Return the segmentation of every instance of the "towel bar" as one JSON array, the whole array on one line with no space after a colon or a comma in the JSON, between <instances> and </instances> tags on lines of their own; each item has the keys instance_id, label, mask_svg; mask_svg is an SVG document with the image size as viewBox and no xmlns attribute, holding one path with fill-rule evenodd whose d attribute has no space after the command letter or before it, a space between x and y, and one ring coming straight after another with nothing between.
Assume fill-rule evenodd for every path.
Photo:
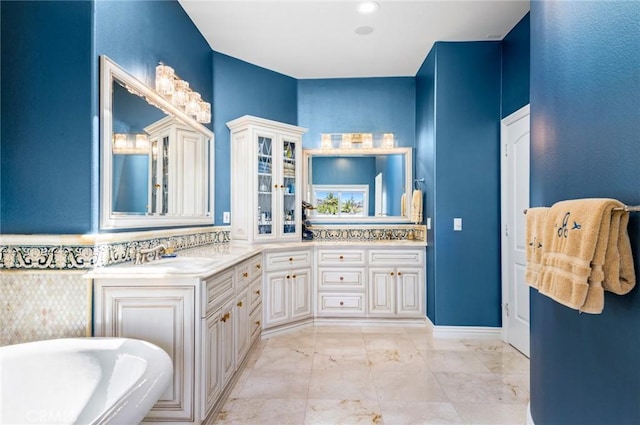
<instances>
[{"instance_id":1,"label":"towel bar","mask_svg":"<svg viewBox=\"0 0 640 425\"><path fill-rule=\"evenodd\" d=\"M638 206L626 206L618 208L614 208L613 210L616 211L635 212L640 212L640 205L636 205ZM527 213L527 209L524 209L523 212L525 214Z\"/></svg>"}]
</instances>

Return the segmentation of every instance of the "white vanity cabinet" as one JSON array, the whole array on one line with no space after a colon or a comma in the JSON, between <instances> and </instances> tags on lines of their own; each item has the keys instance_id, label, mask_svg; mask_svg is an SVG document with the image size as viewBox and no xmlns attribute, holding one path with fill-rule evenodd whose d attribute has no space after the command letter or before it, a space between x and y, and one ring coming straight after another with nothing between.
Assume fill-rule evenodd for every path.
<instances>
[{"instance_id":1,"label":"white vanity cabinet","mask_svg":"<svg viewBox=\"0 0 640 425\"><path fill-rule=\"evenodd\" d=\"M407 250L369 250L369 257L369 274L369 294L368 313L369 317L396 317L417 318L425 316L425 299L424 250L405 249Z\"/></svg>"},{"instance_id":2,"label":"white vanity cabinet","mask_svg":"<svg viewBox=\"0 0 640 425\"><path fill-rule=\"evenodd\" d=\"M173 363L173 374L170 384L146 418L151 421L192 421L195 416L194 378L195 358L195 300L196 296L193 282L181 279L95 279L94 335L104 337L121 337L139 339L153 343L167 352Z\"/></svg>"},{"instance_id":3,"label":"white vanity cabinet","mask_svg":"<svg viewBox=\"0 0 640 425\"><path fill-rule=\"evenodd\" d=\"M311 281L312 251L309 247L301 249L278 252L266 252L265 257L264 296L264 323L263 328L267 329L312 318L312 288Z\"/></svg>"},{"instance_id":4,"label":"white vanity cabinet","mask_svg":"<svg viewBox=\"0 0 640 425\"><path fill-rule=\"evenodd\" d=\"M251 242L301 241L301 192L300 188L301 174L301 137L306 129L292 125L250 116L244 116L227 123L231 133L231 239Z\"/></svg>"},{"instance_id":5,"label":"white vanity cabinet","mask_svg":"<svg viewBox=\"0 0 640 425\"><path fill-rule=\"evenodd\" d=\"M338 248L334 249L318 248L316 253L317 261L317 305L316 316L321 317L364 317L366 313L366 282L367 278L366 259L366 249L352 249Z\"/></svg>"},{"instance_id":6,"label":"white vanity cabinet","mask_svg":"<svg viewBox=\"0 0 640 425\"><path fill-rule=\"evenodd\" d=\"M252 345L259 338L261 328L252 322L262 311L261 285L262 281L262 254L257 254L210 276L187 276L159 274L156 278L151 274L134 277L124 274L109 274L105 271L93 276L94 290L94 336L126 337L146 340L166 350L173 362L173 374L170 386L145 418L145 422L153 422L202 424L220 407L224 398L241 372Z\"/></svg>"}]
</instances>

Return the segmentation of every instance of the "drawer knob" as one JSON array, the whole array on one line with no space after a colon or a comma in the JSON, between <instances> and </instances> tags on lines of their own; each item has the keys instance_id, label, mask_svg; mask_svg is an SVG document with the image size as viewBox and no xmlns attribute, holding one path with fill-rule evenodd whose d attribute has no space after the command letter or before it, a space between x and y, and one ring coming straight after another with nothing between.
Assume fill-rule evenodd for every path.
<instances>
[{"instance_id":1,"label":"drawer knob","mask_svg":"<svg viewBox=\"0 0 640 425\"><path fill-rule=\"evenodd\" d=\"M343 275L342 277L341 275L339 278L340 281L343 281L344 279Z\"/></svg>"},{"instance_id":2,"label":"drawer knob","mask_svg":"<svg viewBox=\"0 0 640 425\"><path fill-rule=\"evenodd\" d=\"M238 307L242 307L243 306L243 302L241 301L240 300L237 304Z\"/></svg>"},{"instance_id":3,"label":"drawer knob","mask_svg":"<svg viewBox=\"0 0 640 425\"><path fill-rule=\"evenodd\" d=\"M244 278L248 277L248 272L243 272L243 277L246 277Z\"/></svg>"},{"instance_id":4,"label":"drawer knob","mask_svg":"<svg viewBox=\"0 0 640 425\"><path fill-rule=\"evenodd\" d=\"M340 260L343 260L344 258L343 254L342 256L341 254L339 257Z\"/></svg>"},{"instance_id":5,"label":"drawer knob","mask_svg":"<svg viewBox=\"0 0 640 425\"><path fill-rule=\"evenodd\" d=\"M258 295L260 295L260 290L256 290L255 293Z\"/></svg>"},{"instance_id":6,"label":"drawer knob","mask_svg":"<svg viewBox=\"0 0 640 425\"><path fill-rule=\"evenodd\" d=\"M290 257L289 260L289 262L292 262L293 261L293 257Z\"/></svg>"},{"instance_id":7,"label":"drawer knob","mask_svg":"<svg viewBox=\"0 0 640 425\"><path fill-rule=\"evenodd\" d=\"M390 272L390 275L393 276L394 276L394 272Z\"/></svg>"},{"instance_id":8,"label":"drawer knob","mask_svg":"<svg viewBox=\"0 0 640 425\"><path fill-rule=\"evenodd\" d=\"M339 305L342 306L344 305L343 301L340 301Z\"/></svg>"}]
</instances>

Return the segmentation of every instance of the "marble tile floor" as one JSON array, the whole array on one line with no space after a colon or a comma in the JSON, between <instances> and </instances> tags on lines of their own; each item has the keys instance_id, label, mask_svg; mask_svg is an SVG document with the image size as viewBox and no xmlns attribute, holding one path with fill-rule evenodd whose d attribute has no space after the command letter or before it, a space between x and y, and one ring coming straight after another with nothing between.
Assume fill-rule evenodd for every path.
<instances>
[{"instance_id":1,"label":"marble tile floor","mask_svg":"<svg viewBox=\"0 0 640 425\"><path fill-rule=\"evenodd\" d=\"M252 354L247 366L215 421L215 425L235 424L240 425L349 425L364 424L387 425L461 424L525 424L527 404L529 400L529 360L509 345L497 340L468 340L434 339L428 327L364 327L316 326L291 331L259 341Z\"/></svg>"}]
</instances>

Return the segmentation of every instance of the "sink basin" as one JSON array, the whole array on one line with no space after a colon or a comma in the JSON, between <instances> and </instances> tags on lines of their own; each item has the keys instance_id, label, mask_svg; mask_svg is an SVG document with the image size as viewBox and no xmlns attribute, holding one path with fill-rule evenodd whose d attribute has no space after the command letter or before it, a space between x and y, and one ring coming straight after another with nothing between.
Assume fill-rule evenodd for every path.
<instances>
[{"instance_id":1,"label":"sink basin","mask_svg":"<svg viewBox=\"0 0 640 425\"><path fill-rule=\"evenodd\" d=\"M42 341L0 347L0 407L0 424L134 424L140 422L166 389L172 376L172 363L167 353L155 345L140 340L121 338L73 338Z\"/></svg>"}]
</instances>

